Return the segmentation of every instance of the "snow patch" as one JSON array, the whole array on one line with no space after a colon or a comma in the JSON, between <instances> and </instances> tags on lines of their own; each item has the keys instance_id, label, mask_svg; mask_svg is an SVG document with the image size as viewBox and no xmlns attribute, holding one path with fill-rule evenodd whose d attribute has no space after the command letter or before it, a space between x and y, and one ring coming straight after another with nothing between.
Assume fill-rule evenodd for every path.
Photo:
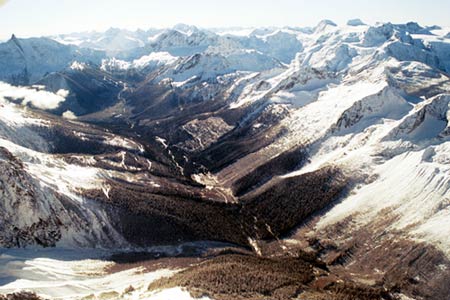
<instances>
[{"instance_id":1,"label":"snow patch","mask_svg":"<svg viewBox=\"0 0 450 300\"><path fill-rule=\"evenodd\" d=\"M47 251L43 250L32 252L25 250L6 250L0 256L0 284L3 278L14 278L14 280L0 286L0 294L12 293L24 290L32 291L45 298L58 299L80 299L91 295L98 299L182 299L191 300L189 293L178 288L151 293L147 290L150 283L162 277L169 277L178 271L164 269L151 272L146 271L144 267L137 267L114 273L107 273L106 268L113 266L113 262L102 260L101 256L111 254L104 251L94 250L72 250L57 249ZM125 292L131 285L134 291Z\"/></svg>"},{"instance_id":2,"label":"snow patch","mask_svg":"<svg viewBox=\"0 0 450 300\"><path fill-rule=\"evenodd\" d=\"M193 298L191 297L189 292L179 287L174 287L176 288L172 288L160 291L153 294L150 294L147 299L146 297L145 299L152 300L166 300L170 299L183 300L207 300L211 299L205 296L204 296L200 298Z\"/></svg>"},{"instance_id":3,"label":"snow patch","mask_svg":"<svg viewBox=\"0 0 450 300\"><path fill-rule=\"evenodd\" d=\"M9 127L22 127L27 125L29 126L33 125L40 126L47 126L48 124L42 120L34 117L30 114L20 109L21 107L13 103L11 103L0 96L0 124L2 122Z\"/></svg>"},{"instance_id":4,"label":"snow patch","mask_svg":"<svg viewBox=\"0 0 450 300\"><path fill-rule=\"evenodd\" d=\"M70 69L79 71L83 71L85 69L86 65L84 63L80 63L76 61L75 61L71 64Z\"/></svg>"}]
</instances>

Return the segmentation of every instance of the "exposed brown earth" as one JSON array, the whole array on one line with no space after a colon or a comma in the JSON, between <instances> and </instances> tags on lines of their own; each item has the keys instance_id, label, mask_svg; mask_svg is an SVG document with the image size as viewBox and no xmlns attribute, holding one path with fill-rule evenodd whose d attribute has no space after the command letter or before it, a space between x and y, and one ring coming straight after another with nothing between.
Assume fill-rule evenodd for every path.
<instances>
[{"instance_id":1,"label":"exposed brown earth","mask_svg":"<svg viewBox=\"0 0 450 300\"><path fill-rule=\"evenodd\" d=\"M218 300L241 299L257 300L268 299L334 299L338 300L351 299L369 300L394 299L388 291L382 287L372 287L362 284L357 284L350 281L346 282L330 273L326 267L314 257L304 260L304 253L293 257L286 257L268 258L243 255L230 255L220 256L196 265L178 273L169 278L164 278L150 284L149 290L155 290L177 286L186 287L194 297L208 296Z\"/></svg>"},{"instance_id":2,"label":"exposed brown earth","mask_svg":"<svg viewBox=\"0 0 450 300\"><path fill-rule=\"evenodd\" d=\"M16 293L4 295L0 295L0 300L45 300L33 293L27 292L18 292L20 293Z\"/></svg>"},{"instance_id":3,"label":"exposed brown earth","mask_svg":"<svg viewBox=\"0 0 450 300\"><path fill-rule=\"evenodd\" d=\"M303 249L318 256L329 268L330 272L345 282L351 282L376 288L380 286L394 294L401 293L418 300L430 299L435 300L449 300L450 291L447 283L450 282L449 260L441 251L428 244L410 240L401 232L393 232L387 233L384 229L386 225L395 220L395 216L386 211L379 217L377 222L359 228L350 217L319 232L314 229L314 220L303 226L293 235L284 240L274 241L260 244L261 252L265 255L270 257L277 256L281 253L295 253ZM328 280L321 279L317 282L320 286L329 284ZM399 239L399 235L406 238Z\"/></svg>"}]
</instances>

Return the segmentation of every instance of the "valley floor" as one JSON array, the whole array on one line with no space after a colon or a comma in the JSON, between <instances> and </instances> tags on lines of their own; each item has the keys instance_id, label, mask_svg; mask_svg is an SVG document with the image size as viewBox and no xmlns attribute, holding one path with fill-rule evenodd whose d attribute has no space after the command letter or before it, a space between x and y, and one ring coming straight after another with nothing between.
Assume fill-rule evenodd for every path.
<instances>
[{"instance_id":1,"label":"valley floor","mask_svg":"<svg viewBox=\"0 0 450 300\"><path fill-rule=\"evenodd\" d=\"M26 291L33 292L45 299L149 299L153 300L164 299L191 299L188 292L177 287L155 292L148 292L148 285L158 278L172 275L190 260L181 261L177 267L175 259L171 259L171 265L163 266L159 269L151 264L125 264L117 263L108 258L113 254L109 251L91 249L77 250L58 249L42 250L22 250L0 250L0 294L11 294Z\"/></svg>"}]
</instances>

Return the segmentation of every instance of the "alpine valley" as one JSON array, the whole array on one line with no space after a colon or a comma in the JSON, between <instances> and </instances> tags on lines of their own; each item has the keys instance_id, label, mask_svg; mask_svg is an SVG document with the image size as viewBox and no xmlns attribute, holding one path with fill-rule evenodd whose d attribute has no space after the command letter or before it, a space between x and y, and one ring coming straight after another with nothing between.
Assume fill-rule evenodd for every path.
<instances>
[{"instance_id":1,"label":"alpine valley","mask_svg":"<svg viewBox=\"0 0 450 300\"><path fill-rule=\"evenodd\" d=\"M450 28L420 26L416 23L367 25L357 19L340 26L326 19L313 28L246 28L204 29L182 24L169 28L132 31L112 28L104 32L86 32L36 38L21 38L14 35L0 46L0 299L254 299L301 299L308 300L346 299L449 300L450 290Z\"/></svg>"}]
</instances>

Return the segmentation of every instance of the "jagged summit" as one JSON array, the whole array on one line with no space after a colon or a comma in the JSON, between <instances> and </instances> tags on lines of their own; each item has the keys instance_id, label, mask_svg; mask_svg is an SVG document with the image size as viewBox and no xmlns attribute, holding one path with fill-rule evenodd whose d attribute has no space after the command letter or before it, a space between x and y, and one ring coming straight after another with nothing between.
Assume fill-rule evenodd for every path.
<instances>
[{"instance_id":1,"label":"jagged summit","mask_svg":"<svg viewBox=\"0 0 450 300\"><path fill-rule=\"evenodd\" d=\"M199 29L195 26L182 23L180 23L175 25L171 28L173 29L189 35L193 33L198 31Z\"/></svg>"},{"instance_id":2,"label":"jagged summit","mask_svg":"<svg viewBox=\"0 0 450 300\"><path fill-rule=\"evenodd\" d=\"M362 20L357 18L358 19L352 19L347 22L347 25L350 26L361 26L366 25Z\"/></svg>"},{"instance_id":3,"label":"jagged summit","mask_svg":"<svg viewBox=\"0 0 450 300\"><path fill-rule=\"evenodd\" d=\"M9 42L11 42L17 45L19 45L19 40L14 33L13 33L8 41Z\"/></svg>"},{"instance_id":4,"label":"jagged summit","mask_svg":"<svg viewBox=\"0 0 450 300\"><path fill-rule=\"evenodd\" d=\"M317 32L321 32L325 30L330 27L337 27L337 24L330 20L325 19L325 20L320 21L316 27L315 27L314 31Z\"/></svg>"},{"instance_id":5,"label":"jagged summit","mask_svg":"<svg viewBox=\"0 0 450 300\"><path fill-rule=\"evenodd\" d=\"M409 32L413 34L420 34L431 35L431 33L428 29L421 26L416 22L409 22L404 25L401 24L396 26L401 27L403 27Z\"/></svg>"},{"instance_id":6,"label":"jagged summit","mask_svg":"<svg viewBox=\"0 0 450 300\"><path fill-rule=\"evenodd\" d=\"M325 20L321 20L318 24L317 26L327 25L336 27L337 25L336 23L331 20L327 19L323 19Z\"/></svg>"}]
</instances>

